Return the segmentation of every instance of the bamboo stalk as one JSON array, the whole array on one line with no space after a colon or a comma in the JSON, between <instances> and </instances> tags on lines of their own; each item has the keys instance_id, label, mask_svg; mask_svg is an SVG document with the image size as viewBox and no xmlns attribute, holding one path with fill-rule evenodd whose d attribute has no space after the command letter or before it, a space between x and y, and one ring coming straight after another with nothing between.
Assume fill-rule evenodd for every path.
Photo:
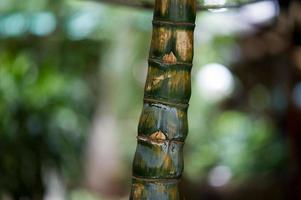
<instances>
[{"instance_id":1,"label":"bamboo stalk","mask_svg":"<svg viewBox=\"0 0 301 200\"><path fill-rule=\"evenodd\" d=\"M180 180L183 169L183 145L188 132L187 112L191 91L191 85L190 74L192 65L193 53L193 36L196 11L196 0L156 0L155 5L153 23L153 32L148 62L149 64L147 77L144 94L144 104L138 127L138 134L137 138L138 142L133 164L133 176L130 200L176 200L180 199L178 188L178 184Z\"/></svg>"}]
</instances>

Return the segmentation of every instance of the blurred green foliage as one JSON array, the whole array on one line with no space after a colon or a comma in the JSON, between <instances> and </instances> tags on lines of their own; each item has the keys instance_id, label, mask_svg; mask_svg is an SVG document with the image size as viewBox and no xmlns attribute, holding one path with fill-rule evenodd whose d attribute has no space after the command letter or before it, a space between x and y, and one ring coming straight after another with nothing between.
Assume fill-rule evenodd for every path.
<instances>
[{"instance_id":1,"label":"blurred green foliage","mask_svg":"<svg viewBox=\"0 0 301 200\"><path fill-rule=\"evenodd\" d=\"M86 140L86 135L92 115L92 110L95 104L97 97L91 86L93 79L91 72L95 72L91 67L95 69L97 61L97 44L75 49L76 43L50 41L46 47L39 42L37 38L30 39L35 45L18 41L4 41L0 54L0 111L1 115L0 122L0 186L3 190L8 191L16 195L32 195L29 193L35 193L42 195L44 189L43 176L44 170L50 167L58 168L64 175L67 182L74 183L80 178L82 150ZM81 62L68 57L81 57ZM60 51L66 52L60 57Z\"/></svg>"},{"instance_id":2,"label":"blurred green foliage","mask_svg":"<svg viewBox=\"0 0 301 200\"><path fill-rule=\"evenodd\" d=\"M101 107L109 108L104 115L109 115L117 120L116 135L119 139L118 144L112 144L120 153L123 165L119 167L124 176L120 179L129 179L132 159L134 154L136 130L142 106L142 96L147 64L146 62L151 33L151 12L120 7L105 6L96 2L68 0L61 1L45 0L5 0L0 2L0 43L0 182L0 191L11 193L17 197L24 196L31 197L35 195L42 196L45 191L45 174L48 168L56 168L63 177L68 188L79 187L83 177L82 155L96 108ZM217 62L229 67L233 64L237 47L236 34L217 33L210 35L200 31L204 28L197 25L192 87L192 97L189 110L189 120L190 130L185 147L185 176L189 179L195 181L205 180L213 166L224 165L231 169L234 181L241 182L254 176L270 173L277 173L285 167L285 148L276 123L264 110L271 106L268 101L270 93L266 92L262 96L262 88L252 93L249 102L244 108L222 109L223 101L213 103L202 98L197 88L197 73L206 63ZM72 199L94 199L87 192L75 191L70 194ZM196 24L204 24L203 19L211 13L200 13ZM240 78L232 74L238 82ZM211 37L207 40L202 38Z\"/></svg>"}]
</instances>

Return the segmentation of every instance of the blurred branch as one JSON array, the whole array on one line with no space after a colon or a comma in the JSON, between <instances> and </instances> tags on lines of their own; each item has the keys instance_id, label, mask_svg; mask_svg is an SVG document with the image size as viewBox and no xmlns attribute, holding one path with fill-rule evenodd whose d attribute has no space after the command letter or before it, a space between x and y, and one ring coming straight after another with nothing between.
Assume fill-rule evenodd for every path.
<instances>
[{"instance_id":1,"label":"blurred branch","mask_svg":"<svg viewBox=\"0 0 301 200\"><path fill-rule=\"evenodd\" d=\"M129 0L94 0L96 1L108 3L113 4L123 5L132 7L136 7L146 9L152 9L154 5L153 4L153 3L142 2L138 3L137 1Z\"/></svg>"},{"instance_id":2,"label":"blurred branch","mask_svg":"<svg viewBox=\"0 0 301 200\"><path fill-rule=\"evenodd\" d=\"M204 10L215 9L230 8L228 9L235 8L239 8L249 4L251 4L266 1L264 0L251 0L246 2L240 3L227 3L223 5L217 5L219 4L213 5L202 5L198 4L198 9L199 11Z\"/></svg>"},{"instance_id":3,"label":"blurred branch","mask_svg":"<svg viewBox=\"0 0 301 200\"><path fill-rule=\"evenodd\" d=\"M139 3L139 1L129 0L93 0L95 1L113 4L123 5L127 6L140 8L145 9L152 9L154 5L152 4L154 3L146 2L141 0ZM217 5L219 4L213 5L202 5L198 4L198 10L201 11L210 9L214 9L229 8L229 9L234 8L239 8L246 5L254 3L266 1L264 0L251 0L246 2L240 3L227 3L223 5Z\"/></svg>"}]
</instances>

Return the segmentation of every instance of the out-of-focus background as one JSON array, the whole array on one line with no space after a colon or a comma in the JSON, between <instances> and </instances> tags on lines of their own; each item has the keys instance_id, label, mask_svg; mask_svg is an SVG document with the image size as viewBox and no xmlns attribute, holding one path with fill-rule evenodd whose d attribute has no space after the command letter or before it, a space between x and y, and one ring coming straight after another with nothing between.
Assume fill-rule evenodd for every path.
<instances>
[{"instance_id":1,"label":"out-of-focus background","mask_svg":"<svg viewBox=\"0 0 301 200\"><path fill-rule=\"evenodd\" d=\"M136 145L137 124L142 107L143 92L151 34L152 11L144 7L150 7L152 1L142 0L124 1L126 5L135 2L135 7L121 6L122 0L109 4L102 1L70 0L0 0L0 200L28 200L32 199L59 200L67 199L74 200L115 200L128 199L131 177L131 165ZM301 4L298 0L268 1L259 1L241 6L234 6L248 2L235 0L206 0L199 3L203 6L197 17L195 36L195 55L192 76L192 94L189 111L189 134L185 147L185 169L180 191L190 200L204 199L209 200L262 200L276 200L301 199ZM206 5L220 6L226 4L230 8L204 9Z\"/></svg>"}]
</instances>

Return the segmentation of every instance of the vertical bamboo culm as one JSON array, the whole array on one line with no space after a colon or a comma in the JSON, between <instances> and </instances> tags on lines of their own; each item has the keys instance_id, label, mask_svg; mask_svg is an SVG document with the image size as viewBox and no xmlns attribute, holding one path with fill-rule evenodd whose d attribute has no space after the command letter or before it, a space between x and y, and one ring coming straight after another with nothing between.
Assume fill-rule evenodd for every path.
<instances>
[{"instance_id":1,"label":"vertical bamboo culm","mask_svg":"<svg viewBox=\"0 0 301 200\"><path fill-rule=\"evenodd\" d=\"M178 184L183 170L183 145L188 132L187 112L191 91L191 85L190 74L192 66L193 52L193 34L195 25L196 5L196 0L156 0L155 5L153 23L153 31L148 63L149 63L147 79L145 86L143 108L138 128L137 147L133 163L133 170L132 185L130 197L131 200L176 200L180 199L178 188Z\"/></svg>"}]
</instances>

